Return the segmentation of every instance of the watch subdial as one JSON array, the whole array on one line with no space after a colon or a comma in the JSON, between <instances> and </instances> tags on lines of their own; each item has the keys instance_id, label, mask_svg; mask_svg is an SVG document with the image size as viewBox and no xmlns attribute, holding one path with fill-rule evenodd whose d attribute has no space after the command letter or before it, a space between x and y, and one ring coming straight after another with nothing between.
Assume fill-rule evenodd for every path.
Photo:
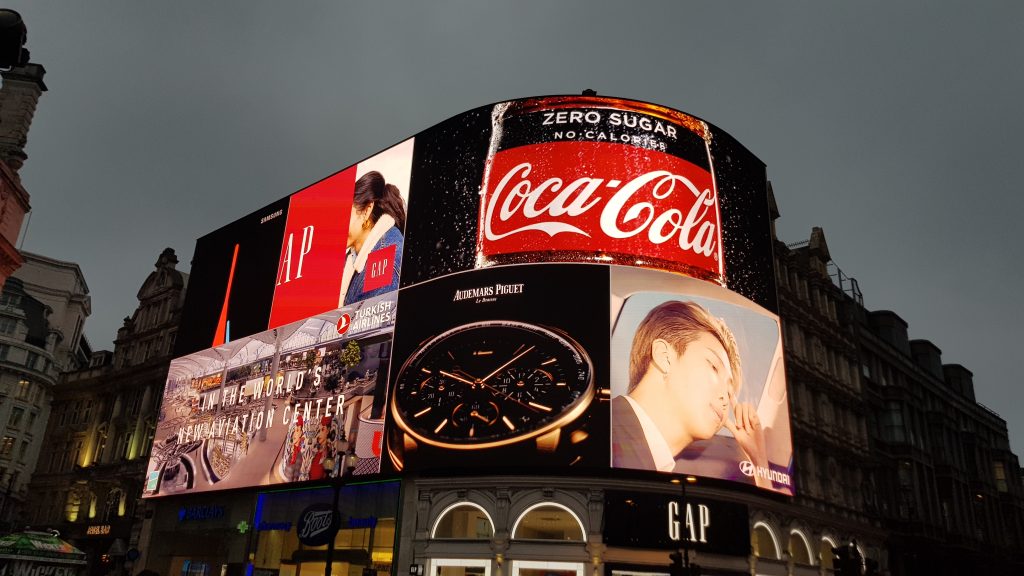
<instances>
[{"instance_id":1,"label":"watch subdial","mask_svg":"<svg viewBox=\"0 0 1024 576\"><path fill-rule=\"evenodd\" d=\"M518 402L526 406L531 406L531 403L538 404L554 384L554 379L551 373L544 370L533 368L512 368L499 375L495 386L505 397Z\"/></svg>"},{"instance_id":2,"label":"watch subdial","mask_svg":"<svg viewBox=\"0 0 1024 576\"><path fill-rule=\"evenodd\" d=\"M432 421L439 418L444 419L452 407L459 402L462 395L461 383L445 376L432 374L425 376L407 389L408 404L414 418L422 422ZM439 424L442 420L437 420Z\"/></svg>"},{"instance_id":3,"label":"watch subdial","mask_svg":"<svg viewBox=\"0 0 1024 576\"><path fill-rule=\"evenodd\" d=\"M474 401L461 403L455 407L452 413L451 420L455 426L463 431L467 438L474 438L480 433L485 432L499 420L499 408L496 403L487 401Z\"/></svg>"}]
</instances>

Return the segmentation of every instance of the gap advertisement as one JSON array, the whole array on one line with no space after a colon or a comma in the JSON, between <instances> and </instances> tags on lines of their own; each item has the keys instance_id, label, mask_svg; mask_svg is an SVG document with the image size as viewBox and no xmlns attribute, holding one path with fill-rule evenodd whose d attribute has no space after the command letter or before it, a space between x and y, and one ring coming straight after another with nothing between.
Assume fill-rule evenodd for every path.
<instances>
[{"instance_id":1,"label":"gap advertisement","mask_svg":"<svg viewBox=\"0 0 1024 576\"><path fill-rule=\"evenodd\" d=\"M467 111L199 239L145 484L145 497L308 481L332 477L451 470L635 470L639 474L686 474L724 480L793 495L792 445L775 285L766 174L763 163L725 132L693 116L655 104L594 96L548 96L498 103Z\"/></svg>"}]
</instances>

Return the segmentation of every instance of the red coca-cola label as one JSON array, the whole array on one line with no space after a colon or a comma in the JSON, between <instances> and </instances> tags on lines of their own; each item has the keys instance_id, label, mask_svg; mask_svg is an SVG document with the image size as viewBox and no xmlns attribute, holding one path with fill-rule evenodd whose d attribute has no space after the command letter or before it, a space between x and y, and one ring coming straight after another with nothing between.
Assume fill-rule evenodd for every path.
<instances>
[{"instance_id":1,"label":"red coca-cola label","mask_svg":"<svg viewBox=\"0 0 1024 576\"><path fill-rule=\"evenodd\" d=\"M722 247L718 199L712 175L705 169L678 157L649 149L602 142L551 142L516 147L495 153L490 160L484 186L479 239L482 257L529 252L568 251L633 255L644 261L658 259L705 271L710 277L722 278Z\"/></svg>"}]
</instances>

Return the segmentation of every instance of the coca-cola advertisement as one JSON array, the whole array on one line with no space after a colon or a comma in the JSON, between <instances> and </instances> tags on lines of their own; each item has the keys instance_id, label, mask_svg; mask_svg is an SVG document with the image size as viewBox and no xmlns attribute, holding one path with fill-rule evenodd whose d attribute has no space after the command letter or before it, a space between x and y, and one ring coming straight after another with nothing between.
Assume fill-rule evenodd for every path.
<instances>
[{"instance_id":1,"label":"coca-cola advertisement","mask_svg":"<svg viewBox=\"0 0 1024 576\"><path fill-rule=\"evenodd\" d=\"M765 166L731 137L710 124L679 111L643 102L590 96L556 96L504 102L465 113L418 135L407 234L407 258L415 264L402 279L403 287L456 271L506 264L546 262L582 262L636 266L666 270L722 285L775 312L777 306L773 273Z\"/></svg>"},{"instance_id":2,"label":"coca-cola advertisement","mask_svg":"<svg viewBox=\"0 0 1024 576\"><path fill-rule=\"evenodd\" d=\"M728 134L704 120L664 106L626 99L584 95L535 97L490 104L457 115L198 240L166 395L145 492L150 496L253 485L310 481L345 474L388 474L467 467L482 470L574 470L693 474L792 495L792 456L774 274L765 164ZM278 338L309 322L323 329L316 344ZM340 371L337 360L348 353L363 359ZM671 319L684 316L696 320L698 330ZM295 377L320 382L299 389ZM643 358L643 370L630 368L632 357ZM674 430L662 426L667 419L686 426ZM703 350L704 364L694 360L694 350Z\"/></svg>"}]
</instances>

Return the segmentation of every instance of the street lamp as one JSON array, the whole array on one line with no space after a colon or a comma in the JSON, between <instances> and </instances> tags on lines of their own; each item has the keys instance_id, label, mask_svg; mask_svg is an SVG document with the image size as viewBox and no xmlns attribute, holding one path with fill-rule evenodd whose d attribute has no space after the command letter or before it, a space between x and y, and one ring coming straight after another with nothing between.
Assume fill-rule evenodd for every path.
<instances>
[{"instance_id":1,"label":"street lamp","mask_svg":"<svg viewBox=\"0 0 1024 576\"><path fill-rule=\"evenodd\" d=\"M340 491L343 485L339 480L352 477L359 459L355 452L355 446L353 442L348 441L343 429L336 444L337 452L325 458L324 463L325 470L329 468L333 470L336 466L344 466L338 473L334 474L332 512L333 518L339 518L337 511ZM326 563L323 576L332 576L336 535L341 526L334 526L332 536L328 543Z\"/></svg>"}]
</instances>

